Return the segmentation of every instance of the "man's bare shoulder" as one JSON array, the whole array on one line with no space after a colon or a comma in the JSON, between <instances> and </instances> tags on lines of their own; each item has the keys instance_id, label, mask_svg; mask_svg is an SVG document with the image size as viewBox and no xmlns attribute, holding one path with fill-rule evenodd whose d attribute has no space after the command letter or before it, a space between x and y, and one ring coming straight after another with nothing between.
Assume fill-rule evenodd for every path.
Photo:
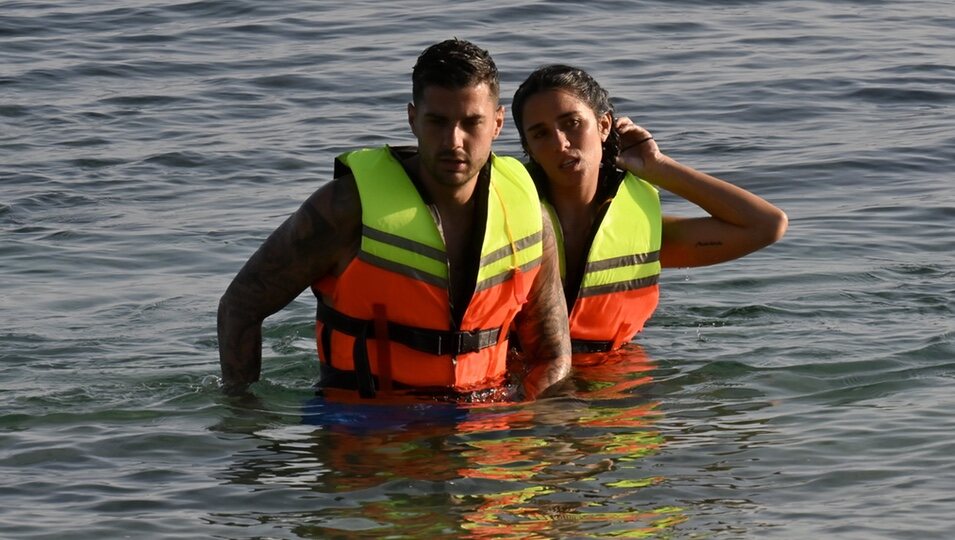
<instances>
[{"instance_id":1,"label":"man's bare shoulder","mask_svg":"<svg viewBox=\"0 0 955 540\"><path fill-rule=\"evenodd\" d=\"M301 206L294 216L296 242L307 249L319 249L326 256L335 261L334 266L339 267L354 254L360 239L361 231L361 204L356 182L350 174L329 181L314 192Z\"/></svg>"},{"instance_id":2,"label":"man's bare shoulder","mask_svg":"<svg viewBox=\"0 0 955 540\"><path fill-rule=\"evenodd\" d=\"M308 213L314 221L323 222L333 230L345 231L359 226L361 221L361 205L359 193L354 179L350 174L333 179L315 191L304 203L301 210Z\"/></svg>"}]
</instances>

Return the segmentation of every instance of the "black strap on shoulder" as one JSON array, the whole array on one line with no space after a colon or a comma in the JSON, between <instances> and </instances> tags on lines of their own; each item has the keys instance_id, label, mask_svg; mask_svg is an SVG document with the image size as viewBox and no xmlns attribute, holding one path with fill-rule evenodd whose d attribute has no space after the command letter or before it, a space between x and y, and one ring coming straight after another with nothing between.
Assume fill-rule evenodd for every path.
<instances>
[{"instance_id":1,"label":"black strap on shoulder","mask_svg":"<svg viewBox=\"0 0 955 540\"><path fill-rule=\"evenodd\" d=\"M584 340L580 339L572 339L571 342L572 353L588 353L607 352L613 349L613 341Z\"/></svg>"},{"instance_id":2,"label":"black strap on shoulder","mask_svg":"<svg viewBox=\"0 0 955 540\"><path fill-rule=\"evenodd\" d=\"M418 351L438 356L457 355L476 352L499 343L502 336L501 327L469 331L448 331L428 329L405 325L389 321L387 325L389 339ZM325 304L319 297L315 317L331 329L353 336L359 340L375 338L374 321L355 318L344 314Z\"/></svg>"}]
</instances>

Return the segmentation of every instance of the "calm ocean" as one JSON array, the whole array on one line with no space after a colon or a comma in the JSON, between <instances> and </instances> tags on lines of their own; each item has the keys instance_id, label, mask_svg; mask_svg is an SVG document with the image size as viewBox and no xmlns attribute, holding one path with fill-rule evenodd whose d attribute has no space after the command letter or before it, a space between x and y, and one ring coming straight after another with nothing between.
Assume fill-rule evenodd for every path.
<instances>
[{"instance_id":1,"label":"calm ocean","mask_svg":"<svg viewBox=\"0 0 955 540\"><path fill-rule=\"evenodd\" d=\"M955 537L955 316L955 181L955 8L949 1L615 1L339 2L223 0L0 0L0 539L208 538L770 538L947 539ZM664 153L747 188L785 209L792 222L784 240L749 257L719 266L665 272L661 308L629 352L579 370L572 394L535 403L464 410L446 406L335 409L311 402L317 373L313 339L314 302L308 292L265 323L264 372L253 401L233 402L220 393L215 323L217 300L248 255L308 194L330 178L335 154L358 146L413 143L405 113L414 58L425 46L456 35L490 49L502 72L505 107L522 78L541 63L565 62L587 68L614 94L618 110L652 130ZM496 152L521 155L510 113ZM690 215L699 211L664 193L665 212Z\"/></svg>"}]
</instances>

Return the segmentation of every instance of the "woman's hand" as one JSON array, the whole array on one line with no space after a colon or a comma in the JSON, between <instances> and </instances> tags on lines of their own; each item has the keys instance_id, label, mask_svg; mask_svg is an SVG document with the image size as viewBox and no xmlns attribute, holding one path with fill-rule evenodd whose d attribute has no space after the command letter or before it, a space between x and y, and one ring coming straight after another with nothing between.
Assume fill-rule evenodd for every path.
<instances>
[{"instance_id":1,"label":"woman's hand","mask_svg":"<svg viewBox=\"0 0 955 540\"><path fill-rule=\"evenodd\" d=\"M628 117L620 117L615 120L615 125L620 137L620 145L621 149L617 158L617 164L621 169L625 169L638 176L642 176L648 166L660 162L664 157L650 132L644 128L637 125Z\"/></svg>"},{"instance_id":2,"label":"woman's hand","mask_svg":"<svg viewBox=\"0 0 955 540\"><path fill-rule=\"evenodd\" d=\"M682 164L661 153L650 132L632 122L629 118L621 117L614 123L620 135L621 150L617 160L618 166L656 186L694 203L708 213L709 217L688 218L664 215L660 259L662 267L690 267L714 264L737 258L772 244L782 237L788 226L788 219L785 213L765 200L741 188Z\"/></svg>"}]
</instances>

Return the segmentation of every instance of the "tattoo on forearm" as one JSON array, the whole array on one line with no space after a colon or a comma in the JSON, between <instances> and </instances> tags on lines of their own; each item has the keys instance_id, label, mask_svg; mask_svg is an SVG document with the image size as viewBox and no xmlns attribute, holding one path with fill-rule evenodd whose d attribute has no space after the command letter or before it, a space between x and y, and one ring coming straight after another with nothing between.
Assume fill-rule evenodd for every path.
<instances>
[{"instance_id":1,"label":"tattoo on forearm","mask_svg":"<svg viewBox=\"0 0 955 540\"><path fill-rule=\"evenodd\" d=\"M532 352L536 357L531 361L545 361L571 353L563 345L569 342L569 336L566 309L553 309L553 307L564 303L562 292L558 289L548 291L545 296L540 297L534 308L523 314L524 321L529 323L521 336L522 345L527 352Z\"/></svg>"},{"instance_id":2,"label":"tattoo on forearm","mask_svg":"<svg viewBox=\"0 0 955 540\"><path fill-rule=\"evenodd\" d=\"M696 244L697 247L715 247L722 246L724 242L716 240L718 241L698 241Z\"/></svg>"},{"instance_id":3,"label":"tattoo on forearm","mask_svg":"<svg viewBox=\"0 0 955 540\"><path fill-rule=\"evenodd\" d=\"M532 299L527 305L527 311L521 313L525 330L520 336L522 345L526 344L525 350L536 355L531 361L546 361L570 355L570 343L567 308L557 266L557 251L552 226L545 212L543 225L544 229L544 238L542 266L531 291Z\"/></svg>"},{"instance_id":4,"label":"tattoo on forearm","mask_svg":"<svg viewBox=\"0 0 955 540\"><path fill-rule=\"evenodd\" d=\"M338 257L350 246L360 221L360 205L354 184L340 186L336 182L317 192L273 232L237 274L221 300L218 318L220 361L224 382L228 385L243 385L258 380L261 366L261 324L265 318L281 309L315 281L333 268Z\"/></svg>"}]
</instances>

